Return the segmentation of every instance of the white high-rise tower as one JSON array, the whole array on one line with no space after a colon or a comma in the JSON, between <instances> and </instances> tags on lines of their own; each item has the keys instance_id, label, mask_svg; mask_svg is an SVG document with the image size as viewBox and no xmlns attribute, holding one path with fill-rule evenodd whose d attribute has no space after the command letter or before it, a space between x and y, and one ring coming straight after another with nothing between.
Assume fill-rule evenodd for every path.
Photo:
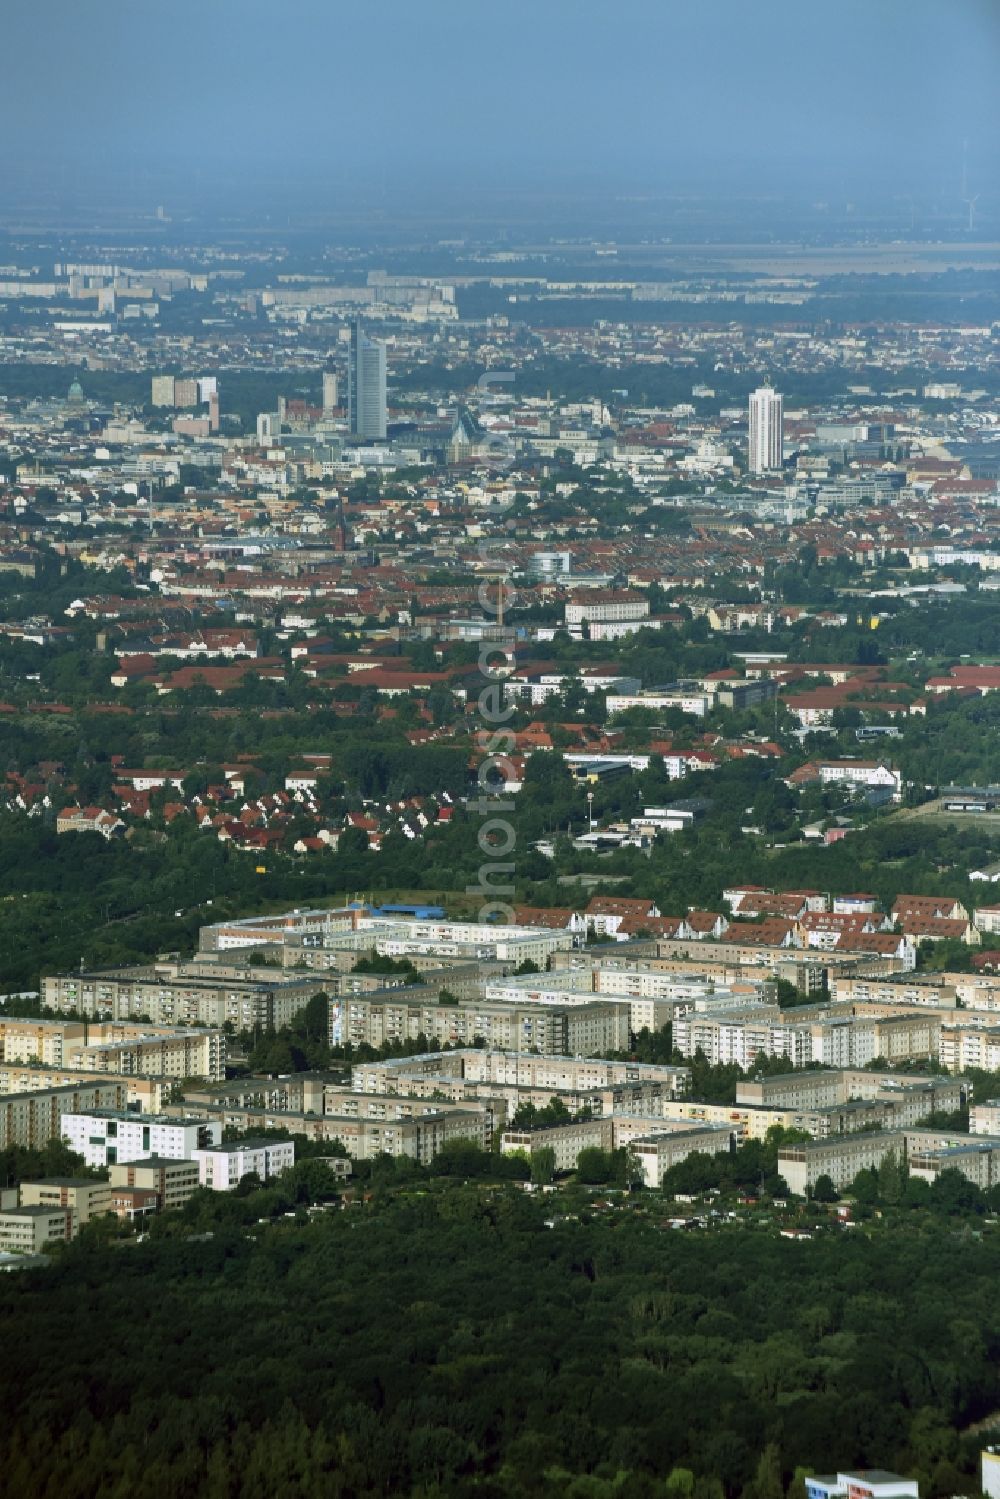
<instances>
[{"instance_id":1,"label":"white high-rise tower","mask_svg":"<svg viewBox=\"0 0 1000 1499\"><path fill-rule=\"evenodd\" d=\"M751 393L749 400L749 469L752 474L761 474L774 470L780 470L783 462L783 396L769 386L764 386Z\"/></svg>"}]
</instances>

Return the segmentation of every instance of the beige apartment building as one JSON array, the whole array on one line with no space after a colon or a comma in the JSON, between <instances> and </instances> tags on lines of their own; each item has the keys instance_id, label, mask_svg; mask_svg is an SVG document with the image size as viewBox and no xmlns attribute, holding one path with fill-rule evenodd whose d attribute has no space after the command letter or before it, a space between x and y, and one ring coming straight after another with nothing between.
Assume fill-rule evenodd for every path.
<instances>
[{"instance_id":1,"label":"beige apartment building","mask_svg":"<svg viewBox=\"0 0 1000 1499\"><path fill-rule=\"evenodd\" d=\"M0 1252L31 1255L43 1253L58 1244L68 1242L74 1235L71 1211L65 1208L42 1205L29 1205L0 1211Z\"/></svg>"},{"instance_id":2,"label":"beige apartment building","mask_svg":"<svg viewBox=\"0 0 1000 1499\"><path fill-rule=\"evenodd\" d=\"M160 1112L175 1082L170 1078L129 1075L123 1079L116 1073L94 1072L71 1068L35 1065L24 1063L0 1064L0 1095L50 1090L59 1087L72 1087L99 1082L126 1082L128 1107L137 1107L143 1112Z\"/></svg>"},{"instance_id":3,"label":"beige apartment building","mask_svg":"<svg viewBox=\"0 0 1000 1499\"><path fill-rule=\"evenodd\" d=\"M325 1089L336 1081L333 1075L315 1072L304 1072L276 1078L262 1077L246 1077L202 1085L194 1084L184 1089L184 1107L231 1110L252 1109L306 1114L323 1112Z\"/></svg>"},{"instance_id":4,"label":"beige apartment building","mask_svg":"<svg viewBox=\"0 0 1000 1499\"><path fill-rule=\"evenodd\" d=\"M554 1153L554 1168L558 1173L575 1170L581 1152L592 1147L610 1152L613 1148L614 1130L612 1119L577 1120L564 1125L534 1130L520 1129L504 1131L501 1141L501 1149L503 1154L522 1154L529 1158L542 1149L552 1149Z\"/></svg>"},{"instance_id":5,"label":"beige apartment building","mask_svg":"<svg viewBox=\"0 0 1000 1499\"><path fill-rule=\"evenodd\" d=\"M972 1105L970 1109L970 1134L996 1136L1000 1137L1000 1099L990 1099Z\"/></svg>"},{"instance_id":6,"label":"beige apartment building","mask_svg":"<svg viewBox=\"0 0 1000 1499\"><path fill-rule=\"evenodd\" d=\"M109 1167L110 1185L114 1194L127 1189L155 1193L158 1207L163 1210L182 1207L199 1186L199 1166L196 1160L150 1157L146 1159L114 1164Z\"/></svg>"},{"instance_id":7,"label":"beige apartment building","mask_svg":"<svg viewBox=\"0 0 1000 1499\"><path fill-rule=\"evenodd\" d=\"M433 1104L429 1102L425 1111L387 1111L386 1116L372 1118L337 1115L305 1115L251 1108L220 1111L213 1116L225 1125L252 1132L280 1128L316 1141L340 1142L353 1159L370 1159L383 1153L395 1156L406 1155L426 1165L448 1141L454 1139L470 1140L484 1150L489 1148L492 1134L492 1113L487 1107L454 1107L440 1101Z\"/></svg>"},{"instance_id":8,"label":"beige apartment building","mask_svg":"<svg viewBox=\"0 0 1000 1499\"><path fill-rule=\"evenodd\" d=\"M55 1021L33 1018L3 1017L0 1021L0 1062L36 1062L51 1066L69 1065L66 1053L68 1046L86 1043L86 1027L83 1022Z\"/></svg>"},{"instance_id":9,"label":"beige apartment building","mask_svg":"<svg viewBox=\"0 0 1000 1499\"><path fill-rule=\"evenodd\" d=\"M665 1064L649 1064L591 1056L515 1052L486 1048L476 1048L430 1053L378 1062L357 1064L352 1068L352 1089L365 1092L407 1092L409 1075L458 1079L547 1092L548 1096L564 1093L586 1094L597 1090L637 1084L660 1084L670 1097L682 1097L690 1091L691 1073L688 1067Z\"/></svg>"},{"instance_id":10,"label":"beige apartment building","mask_svg":"<svg viewBox=\"0 0 1000 1499\"><path fill-rule=\"evenodd\" d=\"M756 1081L743 1080L737 1084L737 1103L766 1108L805 1110L823 1109L861 1099L893 1100L901 1108L907 1098L914 1100L912 1106L919 1109L918 1118L937 1111L953 1112L967 1102L971 1091L966 1079L957 1077L933 1077L851 1068L775 1074Z\"/></svg>"},{"instance_id":11,"label":"beige apartment building","mask_svg":"<svg viewBox=\"0 0 1000 1499\"><path fill-rule=\"evenodd\" d=\"M805 1197L822 1175L828 1176L838 1190L848 1185L862 1169L877 1169L892 1151L904 1158L906 1151L905 1136L894 1132L852 1134L832 1140L816 1141L779 1148L777 1169L792 1193Z\"/></svg>"},{"instance_id":12,"label":"beige apartment building","mask_svg":"<svg viewBox=\"0 0 1000 1499\"><path fill-rule=\"evenodd\" d=\"M950 1072L959 1072L968 1068L973 1068L994 1071L1000 1069L1000 1027L973 1023L943 1024L940 1031L938 1061Z\"/></svg>"},{"instance_id":13,"label":"beige apartment building","mask_svg":"<svg viewBox=\"0 0 1000 1499\"><path fill-rule=\"evenodd\" d=\"M411 1098L444 1099L454 1103L489 1104L501 1119L509 1119L523 1103L542 1109L557 1099L569 1114L577 1114L587 1107L596 1118L619 1114L663 1117L664 1113L673 1107L674 1094L667 1084L660 1082L644 1082L612 1085L593 1089L556 1089L546 1086L534 1087L428 1073L411 1072L396 1080L399 1090ZM390 1096L400 1096L394 1086ZM390 1090L383 1089L380 1097Z\"/></svg>"},{"instance_id":14,"label":"beige apartment building","mask_svg":"<svg viewBox=\"0 0 1000 1499\"><path fill-rule=\"evenodd\" d=\"M532 976L535 982L527 984L511 979L486 983L482 988L483 997L491 1002L513 1004L579 1005L592 1002L596 996L592 985L587 982L589 975L583 975L578 986L572 982L548 983L548 975ZM610 987L602 991L600 997L609 1002L627 1005L630 1033L637 1035L644 1029L656 1032L672 1020L677 1005L670 1000L611 991ZM558 976L573 979L573 975Z\"/></svg>"},{"instance_id":15,"label":"beige apartment building","mask_svg":"<svg viewBox=\"0 0 1000 1499\"><path fill-rule=\"evenodd\" d=\"M319 977L292 977L280 972L268 980L233 976L204 964L171 962L142 967L52 975L42 978L42 1000L47 1007L61 1013L84 1014L102 1019L151 1021L152 1025L230 1027L243 1031L259 1026L276 1029L291 1022L314 995L325 990Z\"/></svg>"},{"instance_id":16,"label":"beige apartment building","mask_svg":"<svg viewBox=\"0 0 1000 1499\"><path fill-rule=\"evenodd\" d=\"M83 1022L59 1019L8 1019L0 1020L0 1063L34 1063L86 1072L167 1077L202 1076L219 1079L225 1074L226 1036L220 1029L189 1029L114 1021Z\"/></svg>"},{"instance_id":17,"label":"beige apartment building","mask_svg":"<svg viewBox=\"0 0 1000 1499\"><path fill-rule=\"evenodd\" d=\"M830 989L832 1000L852 1004L898 1005L908 1007L919 1006L952 1009L956 1006L956 991L952 975L941 973L878 973L867 970L863 973L834 974L831 978Z\"/></svg>"},{"instance_id":18,"label":"beige apartment building","mask_svg":"<svg viewBox=\"0 0 1000 1499\"><path fill-rule=\"evenodd\" d=\"M911 1175L931 1183L945 1170L956 1170L984 1191L1000 1183L1000 1140L979 1138L936 1148L913 1149L908 1156L908 1166Z\"/></svg>"},{"instance_id":19,"label":"beige apartment building","mask_svg":"<svg viewBox=\"0 0 1000 1499\"><path fill-rule=\"evenodd\" d=\"M659 1188L667 1171L693 1153L717 1154L730 1152L737 1144L735 1132L724 1124L697 1126L680 1125L668 1133L658 1132L632 1140L629 1147L641 1170L644 1186Z\"/></svg>"},{"instance_id":20,"label":"beige apartment building","mask_svg":"<svg viewBox=\"0 0 1000 1499\"><path fill-rule=\"evenodd\" d=\"M208 1105L205 1112L223 1129L231 1128L245 1131L278 1128L316 1140L337 1139L340 1128L353 1122L376 1126L401 1124L426 1120L436 1126L443 1119L458 1118L462 1126L460 1134L467 1134L466 1123L471 1116L476 1118L475 1138L489 1149L495 1125L502 1116L502 1105L490 1098L451 1100L446 1098L409 1095L362 1093L328 1081L313 1111L305 1114L282 1108L273 1111L256 1105L227 1102Z\"/></svg>"},{"instance_id":21,"label":"beige apartment building","mask_svg":"<svg viewBox=\"0 0 1000 1499\"><path fill-rule=\"evenodd\" d=\"M113 1212L111 1182L85 1178L53 1178L21 1182L19 1189L20 1206L40 1206L68 1211L71 1216L71 1237L95 1217Z\"/></svg>"},{"instance_id":22,"label":"beige apartment building","mask_svg":"<svg viewBox=\"0 0 1000 1499\"><path fill-rule=\"evenodd\" d=\"M15 1145L39 1148L52 1141L62 1139L62 1115L97 1109L126 1110L128 1101L126 1083L122 1080L43 1089L28 1093L0 1096L0 1150Z\"/></svg>"},{"instance_id":23,"label":"beige apartment building","mask_svg":"<svg viewBox=\"0 0 1000 1499\"><path fill-rule=\"evenodd\" d=\"M837 1189L848 1186L860 1170L877 1168L890 1153L908 1161L911 1171L930 1180L943 1169L956 1169L981 1185L993 1185L1000 1177L1000 1139L987 1140L981 1136L973 1143L968 1134L923 1128L857 1134L779 1148L777 1169L793 1193L805 1195L822 1175L828 1175Z\"/></svg>"},{"instance_id":24,"label":"beige apartment building","mask_svg":"<svg viewBox=\"0 0 1000 1499\"><path fill-rule=\"evenodd\" d=\"M380 996L352 996L330 1002L331 1040L380 1047L391 1041L425 1039L455 1046L468 1046L480 1038L489 1046L514 1051L584 1055L627 1050L630 1041L628 1006L600 1000L578 1005L506 1005L480 1000L446 1004L412 989L408 991L388 991Z\"/></svg>"},{"instance_id":25,"label":"beige apartment building","mask_svg":"<svg viewBox=\"0 0 1000 1499\"><path fill-rule=\"evenodd\" d=\"M129 1040L92 1041L88 1045L69 1048L69 1061L82 1070L121 1074L129 1076L144 1075L170 1078L201 1077L212 1080L224 1079L227 1047L226 1034L218 1029L180 1030L160 1035L141 1035Z\"/></svg>"}]
</instances>

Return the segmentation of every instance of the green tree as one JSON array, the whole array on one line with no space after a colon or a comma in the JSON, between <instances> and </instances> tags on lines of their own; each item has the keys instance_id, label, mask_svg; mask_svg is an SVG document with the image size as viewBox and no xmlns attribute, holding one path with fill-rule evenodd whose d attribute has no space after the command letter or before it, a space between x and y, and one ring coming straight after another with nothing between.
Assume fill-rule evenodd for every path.
<instances>
[{"instance_id":1,"label":"green tree","mask_svg":"<svg viewBox=\"0 0 1000 1499\"><path fill-rule=\"evenodd\" d=\"M828 1174L824 1173L818 1177L813 1187L812 1196L814 1201L827 1204L836 1202L840 1199L832 1179Z\"/></svg>"},{"instance_id":2,"label":"green tree","mask_svg":"<svg viewBox=\"0 0 1000 1499\"><path fill-rule=\"evenodd\" d=\"M551 1147L538 1147L531 1152L531 1181L537 1185L546 1185L552 1183L555 1173L555 1150Z\"/></svg>"}]
</instances>

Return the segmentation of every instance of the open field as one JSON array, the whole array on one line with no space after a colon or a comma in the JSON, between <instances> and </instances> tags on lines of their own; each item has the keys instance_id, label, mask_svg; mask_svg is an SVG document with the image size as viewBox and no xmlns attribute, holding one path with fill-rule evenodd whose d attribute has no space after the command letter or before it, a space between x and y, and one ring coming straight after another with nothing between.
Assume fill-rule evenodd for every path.
<instances>
[{"instance_id":1,"label":"open field","mask_svg":"<svg viewBox=\"0 0 1000 1499\"><path fill-rule=\"evenodd\" d=\"M937 825L949 825L971 830L981 828L990 833L1000 832L1000 812L986 813L963 813L944 810L941 800L937 799L917 807L901 808L893 813L892 817L897 820L917 820L931 822Z\"/></svg>"}]
</instances>

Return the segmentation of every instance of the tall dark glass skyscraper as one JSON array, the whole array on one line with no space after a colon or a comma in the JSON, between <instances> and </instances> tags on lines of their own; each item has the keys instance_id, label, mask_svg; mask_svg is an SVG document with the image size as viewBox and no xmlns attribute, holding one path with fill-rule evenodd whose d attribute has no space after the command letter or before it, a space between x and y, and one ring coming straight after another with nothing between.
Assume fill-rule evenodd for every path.
<instances>
[{"instance_id":1,"label":"tall dark glass skyscraper","mask_svg":"<svg viewBox=\"0 0 1000 1499\"><path fill-rule=\"evenodd\" d=\"M384 440L387 432L386 353L384 343L366 337L359 320L352 327L349 362L348 405L350 433L361 440Z\"/></svg>"}]
</instances>

